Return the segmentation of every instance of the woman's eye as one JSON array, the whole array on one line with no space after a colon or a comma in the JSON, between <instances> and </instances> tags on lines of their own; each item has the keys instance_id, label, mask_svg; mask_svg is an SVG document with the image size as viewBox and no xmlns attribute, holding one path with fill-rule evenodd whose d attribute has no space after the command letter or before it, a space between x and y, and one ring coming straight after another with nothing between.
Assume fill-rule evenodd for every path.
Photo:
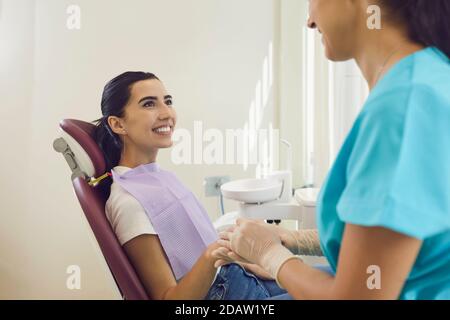
<instances>
[{"instance_id":1,"label":"woman's eye","mask_svg":"<svg viewBox=\"0 0 450 320\"><path fill-rule=\"evenodd\" d=\"M143 106L146 107L154 107L155 105L153 101L147 101L149 102L145 102Z\"/></svg>"},{"instance_id":2,"label":"woman's eye","mask_svg":"<svg viewBox=\"0 0 450 320\"><path fill-rule=\"evenodd\" d=\"M172 105L173 104L172 100L166 100L166 105Z\"/></svg>"}]
</instances>

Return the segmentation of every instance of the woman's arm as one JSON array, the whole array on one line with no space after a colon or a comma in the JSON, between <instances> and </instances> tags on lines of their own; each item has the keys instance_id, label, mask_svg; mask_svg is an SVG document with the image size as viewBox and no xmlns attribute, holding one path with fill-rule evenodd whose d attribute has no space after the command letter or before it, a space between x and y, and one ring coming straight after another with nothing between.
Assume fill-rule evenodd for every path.
<instances>
[{"instance_id":1,"label":"woman's arm","mask_svg":"<svg viewBox=\"0 0 450 320\"><path fill-rule=\"evenodd\" d=\"M334 277L311 267L296 259L289 260L279 269L278 280L285 289L296 299L397 299L412 268L422 244L420 240L380 227L365 227L347 224L344 233L336 276ZM368 283L371 277L378 276L371 273L371 266L379 267L381 288L370 289Z\"/></svg>"},{"instance_id":2,"label":"woman's arm","mask_svg":"<svg viewBox=\"0 0 450 320\"><path fill-rule=\"evenodd\" d=\"M215 243L211 244L197 261L189 272L177 283L171 269L158 237L155 235L144 234L137 237L124 244L124 248L142 282L148 294L152 299L159 300L191 300L204 299L210 287L215 275L217 269L213 267L215 259L211 255L211 251L219 246Z\"/></svg>"}]
</instances>

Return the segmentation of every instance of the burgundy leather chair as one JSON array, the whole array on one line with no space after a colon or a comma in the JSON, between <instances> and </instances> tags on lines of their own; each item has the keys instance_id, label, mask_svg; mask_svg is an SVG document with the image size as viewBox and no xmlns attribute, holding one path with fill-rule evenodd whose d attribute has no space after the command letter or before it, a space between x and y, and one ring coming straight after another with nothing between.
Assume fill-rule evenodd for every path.
<instances>
[{"instance_id":1,"label":"burgundy leather chair","mask_svg":"<svg viewBox=\"0 0 450 320\"><path fill-rule=\"evenodd\" d=\"M72 183L79 202L104 257L123 298L127 300L145 300L149 298L138 276L117 239L105 215L105 204L109 196L111 183L111 178L105 179L93 187L89 183L92 178L102 176L105 172L105 160L100 149L92 137L94 125L80 120L67 119L60 121L61 137L55 140L53 144L55 150L63 154L72 172Z\"/></svg>"}]
</instances>

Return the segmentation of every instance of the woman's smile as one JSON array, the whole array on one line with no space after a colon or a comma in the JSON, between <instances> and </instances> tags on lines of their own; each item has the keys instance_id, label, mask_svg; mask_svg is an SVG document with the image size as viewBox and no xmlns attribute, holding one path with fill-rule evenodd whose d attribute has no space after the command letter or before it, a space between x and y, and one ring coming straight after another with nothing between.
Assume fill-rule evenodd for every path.
<instances>
[{"instance_id":1,"label":"woman's smile","mask_svg":"<svg viewBox=\"0 0 450 320\"><path fill-rule=\"evenodd\" d=\"M162 136L171 136L173 132L173 126L168 125L164 125L153 129L151 130L156 134Z\"/></svg>"}]
</instances>

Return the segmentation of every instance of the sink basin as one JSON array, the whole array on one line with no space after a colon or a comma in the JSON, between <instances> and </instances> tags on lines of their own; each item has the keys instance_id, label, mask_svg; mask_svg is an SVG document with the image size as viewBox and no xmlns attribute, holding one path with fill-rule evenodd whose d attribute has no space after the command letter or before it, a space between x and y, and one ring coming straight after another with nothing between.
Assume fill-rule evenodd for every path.
<instances>
[{"instance_id":1,"label":"sink basin","mask_svg":"<svg viewBox=\"0 0 450 320\"><path fill-rule=\"evenodd\" d=\"M222 193L225 198L247 203L261 203L271 201L278 199L282 191L282 180L271 178L264 179L246 179L233 181L223 184L221 188Z\"/></svg>"}]
</instances>

